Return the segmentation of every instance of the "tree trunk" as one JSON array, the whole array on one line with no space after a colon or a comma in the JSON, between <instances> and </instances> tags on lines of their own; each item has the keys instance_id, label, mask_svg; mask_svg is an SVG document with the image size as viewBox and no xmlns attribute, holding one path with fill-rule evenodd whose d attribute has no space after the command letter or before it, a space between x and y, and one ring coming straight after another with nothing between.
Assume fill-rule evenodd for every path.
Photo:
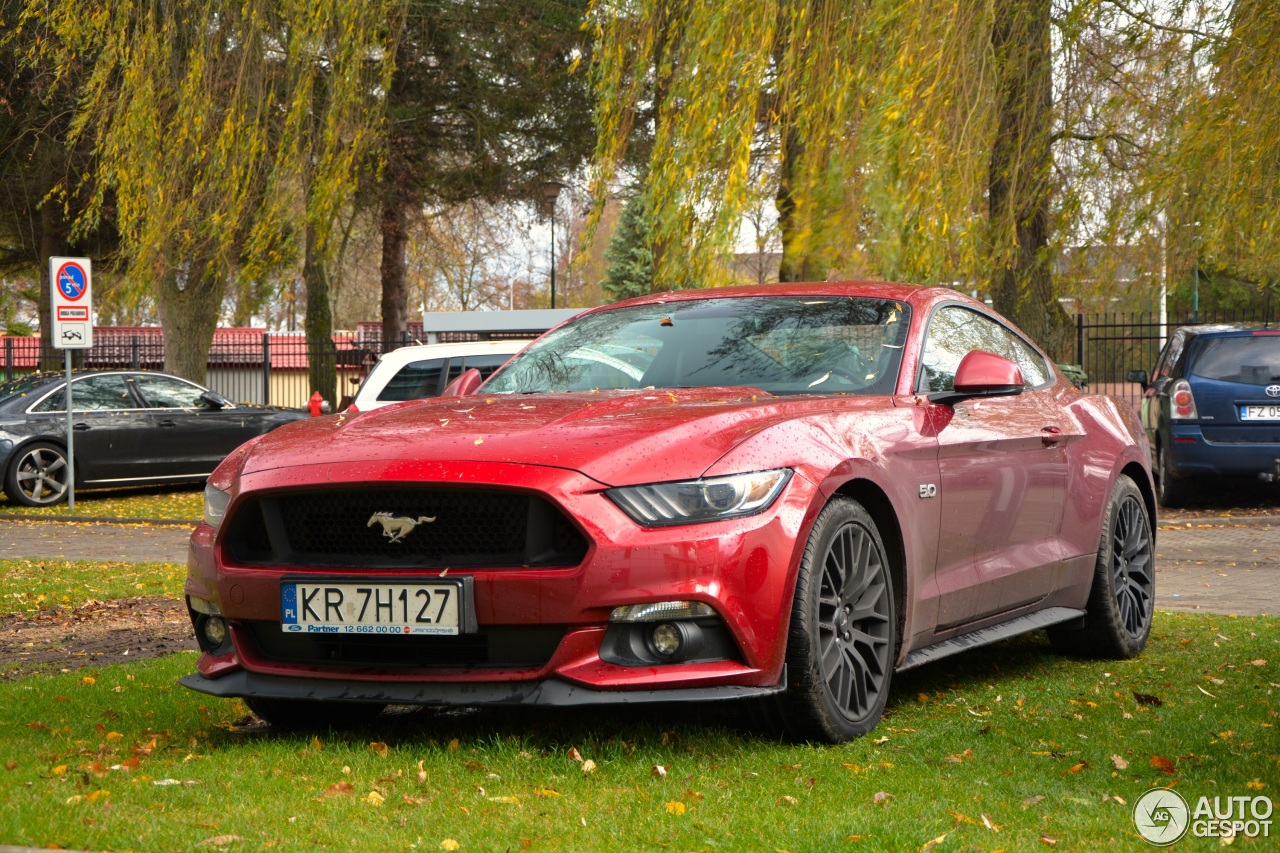
<instances>
[{"instance_id":1,"label":"tree trunk","mask_svg":"<svg viewBox=\"0 0 1280 853\"><path fill-rule=\"evenodd\" d=\"M49 259L56 256L70 256L72 251L68 238L69 224L64 218L60 201L56 198L45 198L40 207L39 257L37 263L40 269L40 286L38 296L38 313L40 333L40 348L39 369L44 370L57 370L63 367L62 353L54 351L53 342L52 302ZM41 196L56 184L63 153L61 146L52 138L44 138ZM78 365L83 363L83 351L73 351L73 361Z\"/></svg>"},{"instance_id":2,"label":"tree trunk","mask_svg":"<svg viewBox=\"0 0 1280 853\"><path fill-rule=\"evenodd\" d=\"M397 348L407 327L407 318L406 249L408 240L404 207L394 193L389 193L384 197L381 220L382 249L381 262L382 306L382 338L383 352L389 352Z\"/></svg>"},{"instance_id":3,"label":"tree trunk","mask_svg":"<svg viewBox=\"0 0 1280 853\"><path fill-rule=\"evenodd\" d=\"M315 227L308 223L305 228L305 239L303 277L305 288L305 314L304 325L308 347L309 378L311 389L319 391L324 399L336 408L337 381L334 348L332 344L333 322L330 301L330 280L327 266L316 245Z\"/></svg>"},{"instance_id":4,"label":"tree trunk","mask_svg":"<svg viewBox=\"0 0 1280 853\"><path fill-rule=\"evenodd\" d=\"M169 271L156 287L157 307L165 338L164 368L168 372L203 384L207 382L208 355L219 318L226 280L220 269L211 269L202 261L191 263L185 280L181 280L175 271Z\"/></svg>"},{"instance_id":5,"label":"tree trunk","mask_svg":"<svg viewBox=\"0 0 1280 853\"><path fill-rule=\"evenodd\" d=\"M1049 240L1051 181L1052 86L1049 0L996 0L992 39L999 77L999 129L991 153L989 181L989 223L992 235L990 290L995 308L1011 319L1056 358L1066 354L1071 337L1070 321L1059 305L1051 274Z\"/></svg>"},{"instance_id":6,"label":"tree trunk","mask_svg":"<svg viewBox=\"0 0 1280 853\"><path fill-rule=\"evenodd\" d=\"M803 229L796 220L796 207L793 191L796 170L803 154L803 145L794 127L790 126L791 119L789 113L783 115L782 148L776 204L782 251L779 266L779 282L812 281L826 277L817 274L806 246Z\"/></svg>"}]
</instances>

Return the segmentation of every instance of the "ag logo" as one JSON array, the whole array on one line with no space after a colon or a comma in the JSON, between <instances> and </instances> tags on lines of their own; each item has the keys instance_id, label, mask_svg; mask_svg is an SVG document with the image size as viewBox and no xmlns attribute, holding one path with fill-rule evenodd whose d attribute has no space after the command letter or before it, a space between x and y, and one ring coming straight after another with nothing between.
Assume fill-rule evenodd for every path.
<instances>
[{"instance_id":1,"label":"ag logo","mask_svg":"<svg viewBox=\"0 0 1280 853\"><path fill-rule=\"evenodd\" d=\"M1181 795L1169 789L1155 788L1142 795L1134 805L1133 818L1135 826L1144 839L1157 846L1165 846L1175 843L1187 832L1190 818L1189 810L1186 802Z\"/></svg>"},{"instance_id":2,"label":"ag logo","mask_svg":"<svg viewBox=\"0 0 1280 853\"><path fill-rule=\"evenodd\" d=\"M1273 397L1280 397L1280 385L1271 385L1266 387L1265 392L1268 396Z\"/></svg>"}]
</instances>

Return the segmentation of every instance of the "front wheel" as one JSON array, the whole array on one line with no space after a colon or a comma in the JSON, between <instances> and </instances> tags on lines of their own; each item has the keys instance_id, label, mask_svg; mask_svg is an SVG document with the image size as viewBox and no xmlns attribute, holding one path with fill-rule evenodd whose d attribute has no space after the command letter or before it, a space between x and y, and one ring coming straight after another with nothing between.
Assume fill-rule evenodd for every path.
<instances>
[{"instance_id":1,"label":"front wheel","mask_svg":"<svg viewBox=\"0 0 1280 853\"><path fill-rule=\"evenodd\" d=\"M31 507L41 507L53 505L65 499L68 491L69 469L66 452L63 448L48 442L35 442L20 449L15 455L5 474L5 492L14 502Z\"/></svg>"},{"instance_id":2,"label":"front wheel","mask_svg":"<svg viewBox=\"0 0 1280 853\"><path fill-rule=\"evenodd\" d=\"M1146 645L1152 625L1155 586L1154 541L1148 509L1140 491L1130 478L1122 475L1117 481L1103 519L1101 538L1092 586L1083 628L1052 628L1047 632L1054 647L1065 653L1090 658L1127 659L1137 656Z\"/></svg>"},{"instance_id":3,"label":"front wheel","mask_svg":"<svg viewBox=\"0 0 1280 853\"><path fill-rule=\"evenodd\" d=\"M897 618L892 574L876 524L860 503L838 496L819 514L802 559L792 609L786 660L790 684L780 700L779 717L787 733L797 739L839 743L869 732L878 722L886 704L897 645Z\"/></svg>"}]
</instances>

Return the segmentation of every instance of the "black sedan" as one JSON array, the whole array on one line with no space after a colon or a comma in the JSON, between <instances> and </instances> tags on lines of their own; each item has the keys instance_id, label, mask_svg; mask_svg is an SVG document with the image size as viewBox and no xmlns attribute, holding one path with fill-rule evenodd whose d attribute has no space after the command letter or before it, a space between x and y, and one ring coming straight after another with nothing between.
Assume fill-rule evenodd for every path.
<instances>
[{"instance_id":1,"label":"black sedan","mask_svg":"<svg viewBox=\"0 0 1280 853\"><path fill-rule=\"evenodd\" d=\"M229 452L249 439L307 415L297 410L236 404L201 386L176 376L144 371L77 371L72 374L72 427L74 434L75 480L77 488L87 488L203 481ZM0 384L0 462L5 492L13 502L29 506L47 506L66 499L68 484L66 374L44 373L19 377Z\"/></svg>"}]
</instances>

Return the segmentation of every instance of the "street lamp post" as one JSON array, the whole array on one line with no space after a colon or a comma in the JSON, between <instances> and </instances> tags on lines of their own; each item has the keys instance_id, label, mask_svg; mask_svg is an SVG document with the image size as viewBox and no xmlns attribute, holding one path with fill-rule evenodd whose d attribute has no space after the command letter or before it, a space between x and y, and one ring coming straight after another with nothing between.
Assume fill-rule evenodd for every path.
<instances>
[{"instance_id":1,"label":"street lamp post","mask_svg":"<svg viewBox=\"0 0 1280 853\"><path fill-rule=\"evenodd\" d=\"M556 268L555 223L555 209L560 193L567 185L559 181L546 181L542 188L550 219L551 233L550 258L550 306L553 310L556 306L556 290L555 286Z\"/></svg>"}]
</instances>

